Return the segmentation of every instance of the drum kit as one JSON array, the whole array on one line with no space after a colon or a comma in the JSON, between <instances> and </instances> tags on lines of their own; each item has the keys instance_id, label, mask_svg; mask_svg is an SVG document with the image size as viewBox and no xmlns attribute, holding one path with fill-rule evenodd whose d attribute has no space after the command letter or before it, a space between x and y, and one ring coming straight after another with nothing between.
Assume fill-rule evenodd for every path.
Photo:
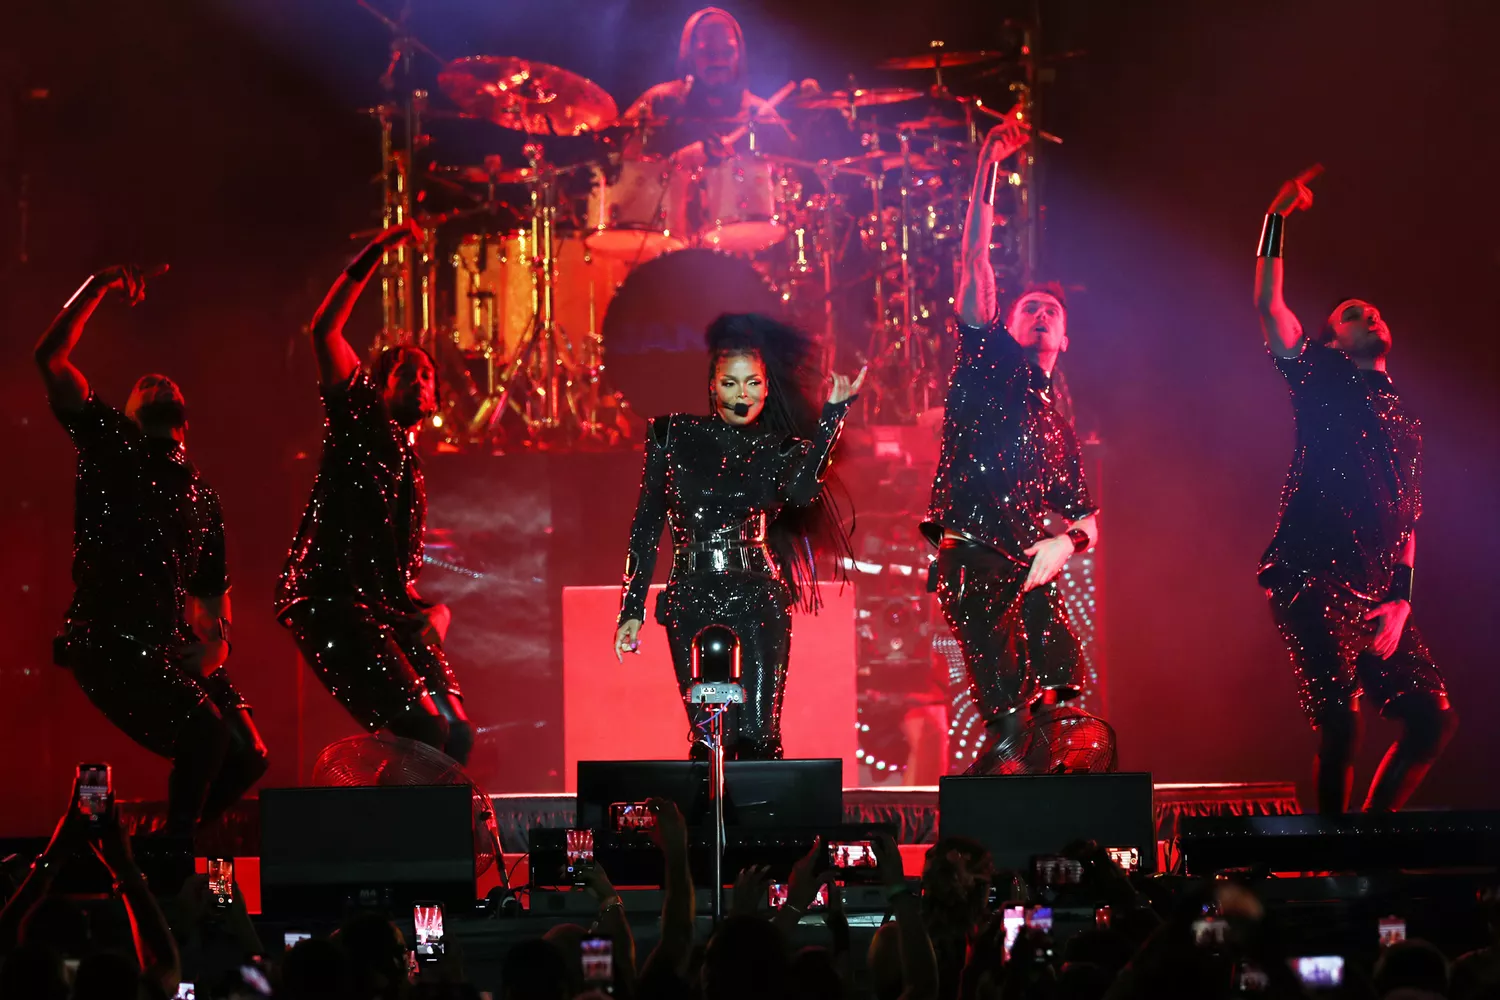
<instances>
[{"instance_id":1,"label":"drum kit","mask_svg":"<svg viewBox=\"0 0 1500 1000\"><path fill-rule=\"evenodd\" d=\"M444 381L444 410L434 422L443 448L493 450L628 447L639 439L644 415L702 407L706 362L701 331L720 312L757 310L794 321L820 336L829 365L872 367L860 420L908 424L942 403L961 228L980 139L1005 113L948 87L947 70L1010 71L1008 102L1024 120L1034 115L1036 68L1026 54L1009 60L985 51L952 52L934 41L928 52L879 63L881 71L931 74L931 85L822 90L812 81L791 85L735 118L708 123L721 142L697 158L651 151L672 124L643 115L622 117L614 99L598 84L567 69L518 57L481 55L445 60L361 0L392 32L392 60L383 81L392 99L368 112L380 123L383 226L416 220L428 235L424 244L392 251L381 268L382 324L376 347L414 342L433 353ZM995 264L1002 285L1030 280L1036 264L1036 212L1031 193L1034 148L1016 155L997 215ZM426 130L442 121L504 132L521 141L519 157L488 154L467 163L442 162ZM423 53L440 62L436 88L451 107L439 107L427 90L396 83Z\"/></svg>"}]
</instances>

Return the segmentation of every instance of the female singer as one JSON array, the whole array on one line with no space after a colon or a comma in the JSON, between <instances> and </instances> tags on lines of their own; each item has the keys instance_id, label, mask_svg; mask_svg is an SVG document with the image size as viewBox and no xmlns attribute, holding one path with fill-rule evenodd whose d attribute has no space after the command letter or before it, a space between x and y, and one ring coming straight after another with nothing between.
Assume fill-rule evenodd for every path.
<instances>
[{"instance_id":1,"label":"female singer","mask_svg":"<svg viewBox=\"0 0 1500 1000\"><path fill-rule=\"evenodd\" d=\"M812 612L817 608L817 557L850 555L847 531L823 485L843 422L865 376L820 378L815 342L803 332L755 314L725 314L708 327L710 415L678 413L652 418L647 438L644 473L631 533L615 642L617 658L638 649L646 597L664 524L671 525L673 564L667 588L657 602L656 620L666 628L677 680L685 695L690 684L693 639L707 626L727 626L738 636L745 703L729 709L723 731L729 759L778 759L782 756L780 716L791 638L790 609L797 604ZM688 706L693 759L707 759L700 728L708 713L702 706ZM818 409L820 387L831 382L825 403Z\"/></svg>"}]
</instances>

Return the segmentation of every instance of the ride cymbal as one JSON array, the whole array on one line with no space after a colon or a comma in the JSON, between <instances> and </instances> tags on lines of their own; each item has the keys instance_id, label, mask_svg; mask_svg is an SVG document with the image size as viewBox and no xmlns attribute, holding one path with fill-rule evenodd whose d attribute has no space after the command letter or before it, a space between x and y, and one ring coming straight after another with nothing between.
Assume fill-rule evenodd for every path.
<instances>
[{"instance_id":1,"label":"ride cymbal","mask_svg":"<svg viewBox=\"0 0 1500 1000\"><path fill-rule=\"evenodd\" d=\"M513 57L473 56L452 61L438 76L440 89L465 112L488 119L503 127L537 135L576 135L594 130L617 119L619 109L610 94L586 78L556 66Z\"/></svg>"},{"instance_id":2,"label":"ride cymbal","mask_svg":"<svg viewBox=\"0 0 1500 1000\"><path fill-rule=\"evenodd\" d=\"M814 110L872 106L898 103L918 99L925 96L923 91L909 88L857 88L851 91L843 90L799 96L793 99L794 105L799 108Z\"/></svg>"}]
</instances>

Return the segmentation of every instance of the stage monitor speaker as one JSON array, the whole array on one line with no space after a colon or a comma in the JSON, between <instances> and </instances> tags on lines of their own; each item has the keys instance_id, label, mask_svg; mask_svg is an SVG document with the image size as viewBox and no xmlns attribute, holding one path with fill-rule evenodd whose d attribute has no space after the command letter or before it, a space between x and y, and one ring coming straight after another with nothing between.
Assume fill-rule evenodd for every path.
<instances>
[{"instance_id":1,"label":"stage monitor speaker","mask_svg":"<svg viewBox=\"0 0 1500 1000\"><path fill-rule=\"evenodd\" d=\"M1195 875L1208 875L1229 869L1261 869L1278 872L1371 872L1407 869L1447 869L1500 866L1500 811L1416 811L1395 814L1295 815L1231 817L1191 817L1181 820L1181 846L1189 871Z\"/></svg>"},{"instance_id":2,"label":"stage monitor speaker","mask_svg":"<svg viewBox=\"0 0 1500 1000\"><path fill-rule=\"evenodd\" d=\"M1138 848L1142 871L1153 871L1157 860L1152 781L1150 773L981 776L949 776L939 779L939 837L966 836L986 845L997 868L1027 871L1034 856L1056 854L1072 840L1093 840L1103 847Z\"/></svg>"},{"instance_id":3,"label":"stage monitor speaker","mask_svg":"<svg viewBox=\"0 0 1500 1000\"><path fill-rule=\"evenodd\" d=\"M271 917L337 916L352 908L367 907L396 910L419 900L439 900L461 913L474 905L476 869L473 835L472 791L468 785L438 786L265 788L260 792L262 909Z\"/></svg>"},{"instance_id":4,"label":"stage monitor speaker","mask_svg":"<svg viewBox=\"0 0 1500 1000\"><path fill-rule=\"evenodd\" d=\"M842 763L838 758L770 761L728 761L725 766L725 819L728 827L766 829L835 827L843 821ZM710 814L708 762L670 761L579 761L577 765L577 827L602 832L609 831L610 805L661 797L675 802L690 825L701 824Z\"/></svg>"},{"instance_id":5,"label":"stage monitor speaker","mask_svg":"<svg viewBox=\"0 0 1500 1000\"><path fill-rule=\"evenodd\" d=\"M130 837L132 855L153 893L159 896L175 896L181 889L183 884L195 871L192 839L137 834ZM108 869L87 845L81 845L60 868L52 885L52 891L63 896L108 896L112 892L113 878ZM24 878L26 870L47 848L51 838L45 836L0 838L0 878L10 874L17 884Z\"/></svg>"}]
</instances>

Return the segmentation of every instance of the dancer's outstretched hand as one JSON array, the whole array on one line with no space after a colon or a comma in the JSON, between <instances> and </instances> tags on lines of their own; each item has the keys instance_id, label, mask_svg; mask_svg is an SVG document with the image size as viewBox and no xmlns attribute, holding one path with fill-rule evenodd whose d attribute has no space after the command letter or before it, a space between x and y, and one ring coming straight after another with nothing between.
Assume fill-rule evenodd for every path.
<instances>
[{"instance_id":1,"label":"dancer's outstretched hand","mask_svg":"<svg viewBox=\"0 0 1500 1000\"><path fill-rule=\"evenodd\" d=\"M835 374L831 375L832 384L827 402L833 404L840 403L857 396L866 375L868 366L861 368L858 374L852 380L847 376Z\"/></svg>"},{"instance_id":2,"label":"dancer's outstretched hand","mask_svg":"<svg viewBox=\"0 0 1500 1000\"><path fill-rule=\"evenodd\" d=\"M615 640L615 650L618 662L623 663L623 656L625 652L639 653L639 632L642 622L637 619L629 619L618 627Z\"/></svg>"},{"instance_id":3,"label":"dancer's outstretched hand","mask_svg":"<svg viewBox=\"0 0 1500 1000\"><path fill-rule=\"evenodd\" d=\"M1313 205L1313 194L1308 184L1324 171L1321 164L1315 164L1284 184L1275 197L1268 210L1268 213L1286 215L1296 210L1307 210Z\"/></svg>"},{"instance_id":4,"label":"dancer's outstretched hand","mask_svg":"<svg viewBox=\"0 0 1500 1000\"><path fill-rule=\"evenodd\" d=\"M134 306L144 299L148 280L158 278L169 270L168 265L159 265L150 269L141 268L134 265L114 265L95 273L94 280L107 289L120 292L126 299L129 305Z\"/></svg>"},{"instance_id":5,"label":"dancer's outstretched hand","mask_svg":"<svg viewBox=\"0 0 1500 1000\"><path fill-rule=\"evenodd\" d=\"M374 241L383 245L388 249L393 249L406 243L419 244L426 240L426 233L414 219L408 218L407 220L389 228L376 237Z\"/></svg>"},{"instance_id":6,"label":"dancer's outstretched hand","mask_svg":"<svg viewBox=\"0 0 1500 1000\"><path fill-rule=\"evenodd\" d=\"M1411 612L1411 604L1403 599L1384 603L1368 612L1364 619L1377 621L1377 629L1369 644L1369 649L1383 660L1390 658L1397 649L1407 620Z\"/></svg>"},{"instance_id":7,"label":"dancer's outstretched hand","mask_svg":"<svg viewBox=\"0 0 1500 1000\"><path fill-rule=\"evenodd\" d=\"M1068 535L1058 535L1040 541L1025 550L1024 554L1033 557L1029 571L1023 585L1023 591L1028 591L1046 585L1059 573L1075 551L1073 540Z\"/></svg>"}]
</instances>

